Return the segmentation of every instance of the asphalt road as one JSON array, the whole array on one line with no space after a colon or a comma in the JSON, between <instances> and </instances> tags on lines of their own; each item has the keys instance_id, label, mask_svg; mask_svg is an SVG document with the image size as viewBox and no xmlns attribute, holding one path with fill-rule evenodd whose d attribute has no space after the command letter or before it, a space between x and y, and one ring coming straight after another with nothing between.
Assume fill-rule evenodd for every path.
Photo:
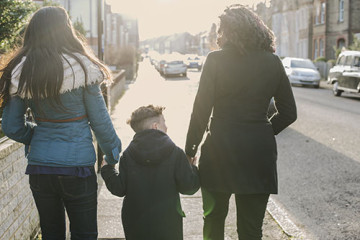
<instances>
[{"instance_id":1,"label":"asphalt road","mask_svg":"<svg viewBox=\"0 0 360 240\"><path fill-rule=\"evenodd\" d=\"M282 204L289 213L290 217L297 226L306 231L312 239L336 240L343 239L360 239L360 150L359 146L360 140L360 97L346 94L342 97L334 97L329 89L317 89L297 87L293 87L298 109L298 120L289 128L280 134L277 138L279 156L278 161L279 183L279 195L273 196L276 201Z\"/></svg>"}]
</instances>

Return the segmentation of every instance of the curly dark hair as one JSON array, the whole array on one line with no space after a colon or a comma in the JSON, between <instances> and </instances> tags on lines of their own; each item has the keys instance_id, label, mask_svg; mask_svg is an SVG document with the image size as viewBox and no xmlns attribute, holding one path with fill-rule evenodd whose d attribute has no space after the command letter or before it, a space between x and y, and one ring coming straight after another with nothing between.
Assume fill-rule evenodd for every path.
<instances>
[{"instance_id":1,"label":"curly dark hair","mask_svg":"<svg viewBox=\"0 0 360 240\"><path fill-rule=\"evenodd\" d=\"M148 129L148 125L149 121L160 116L165 108L166 107L149 105L148 106L144 106L140 107L134 111L131 115L130 119L127 120L127 122L136 133L143 130Z\"/></svg>"},{"instance_id":2,"label":"curly dark hair","mask_svg":"<svg viewBox=\"0 0 360 240\"><path fill-rule=\"evenodd\" d=\"M231 5L225 9L223 14L219 16L220 20L220 24L218 32L225 40L225 42L229 42L235 46L241 54L245 55L249 52L256 50L262 50L270 52L275 52L275 37L273 33L264 23L259 17L258 15L246 7L239 4L235 4Z\"/></svg>"}]
</instances>

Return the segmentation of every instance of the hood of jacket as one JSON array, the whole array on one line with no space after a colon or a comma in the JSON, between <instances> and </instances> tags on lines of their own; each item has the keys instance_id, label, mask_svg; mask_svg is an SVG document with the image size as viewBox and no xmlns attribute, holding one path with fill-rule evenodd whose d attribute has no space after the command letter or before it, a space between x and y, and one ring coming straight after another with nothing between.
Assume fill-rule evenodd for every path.
<instances>
[{"instance_id":1,"label":"hood of jacket","mask_svg":"<svg viewBox=\"0 0 360 240\"><path fill-rule=\"evenodd\" d=\"M166 133L158 130L153 129L149 129L136 133L132 141L126 151L133 159L140 164L145 165L155 165L159 164L170 156L176 146Z\"/></svg>"},{"instance_id":2,"label":"hood of jacket","mask_svg":"<svg viewBox=\"0 0 360 240\"><path fill-rule=\"evenodd\" d=\"M66 54L62 54L63 56L62 62L63 60L64 77L62 85L60 89L60 94L85 86L85 74L79 62L76 61L76 59ZM88 75L87 85L89 85L102 82L105 79L100 69L85 56L76 52L75 54L81 61L84 65ZM14 94L17 92L21 74L23 65L26 59L25 55L19 64L14 68L12 72L12 76L10 88L10 94ZM19 96L22 98L31 98L29 93L24 93Z\"/></svg>"}]
</instances>

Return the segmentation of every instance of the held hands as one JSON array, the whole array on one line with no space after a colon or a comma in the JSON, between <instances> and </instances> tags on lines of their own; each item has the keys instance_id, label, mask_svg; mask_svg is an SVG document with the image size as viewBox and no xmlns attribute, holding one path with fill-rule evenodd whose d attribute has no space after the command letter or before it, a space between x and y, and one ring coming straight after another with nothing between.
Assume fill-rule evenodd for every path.
<instances>
[{"instance_id":1,"label":"held hands","mask_svg":"<svg viewBox=\"0 0 360 240\"><path fill-rule=\"evenodd\" d=\"M196 166L197 161L197 157L196 156L192 157L188 155L187 156L188 160L191 165L195 165Z\"/></svg>"},{"instance_id":2,"label":"held hands","mask_svg":"<svg viewBox=\"0 0 360 240\"><path fill-rule=\"evenodd\" d=\"M107 163L106 159L105 161L105 156L104 154L101 164L101 168L105 166L106 165L108 165L114 168L115 168L115 165L111 165Z\"/></svg>"}]
</instances>

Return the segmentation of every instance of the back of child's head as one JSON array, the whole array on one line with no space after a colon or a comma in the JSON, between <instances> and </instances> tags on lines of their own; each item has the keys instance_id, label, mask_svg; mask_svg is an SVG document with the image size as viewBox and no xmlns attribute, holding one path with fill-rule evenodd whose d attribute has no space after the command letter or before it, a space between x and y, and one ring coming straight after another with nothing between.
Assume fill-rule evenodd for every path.
<instances>
[{"instance_id":1,"label":"back of child's head","mask_svg":"<svg viewBox=\"0 0 360 240\"><path fill-rule=\"evenodd\" d=\"M165 107L159 106L147 105L149 106L144 106L140 107L133 112L132 113L130 119L127 120L127 122L136 133L147 129L151 129L152 128L152 124L154 121L158 121Z\"/></svg>"}]
</instances>

